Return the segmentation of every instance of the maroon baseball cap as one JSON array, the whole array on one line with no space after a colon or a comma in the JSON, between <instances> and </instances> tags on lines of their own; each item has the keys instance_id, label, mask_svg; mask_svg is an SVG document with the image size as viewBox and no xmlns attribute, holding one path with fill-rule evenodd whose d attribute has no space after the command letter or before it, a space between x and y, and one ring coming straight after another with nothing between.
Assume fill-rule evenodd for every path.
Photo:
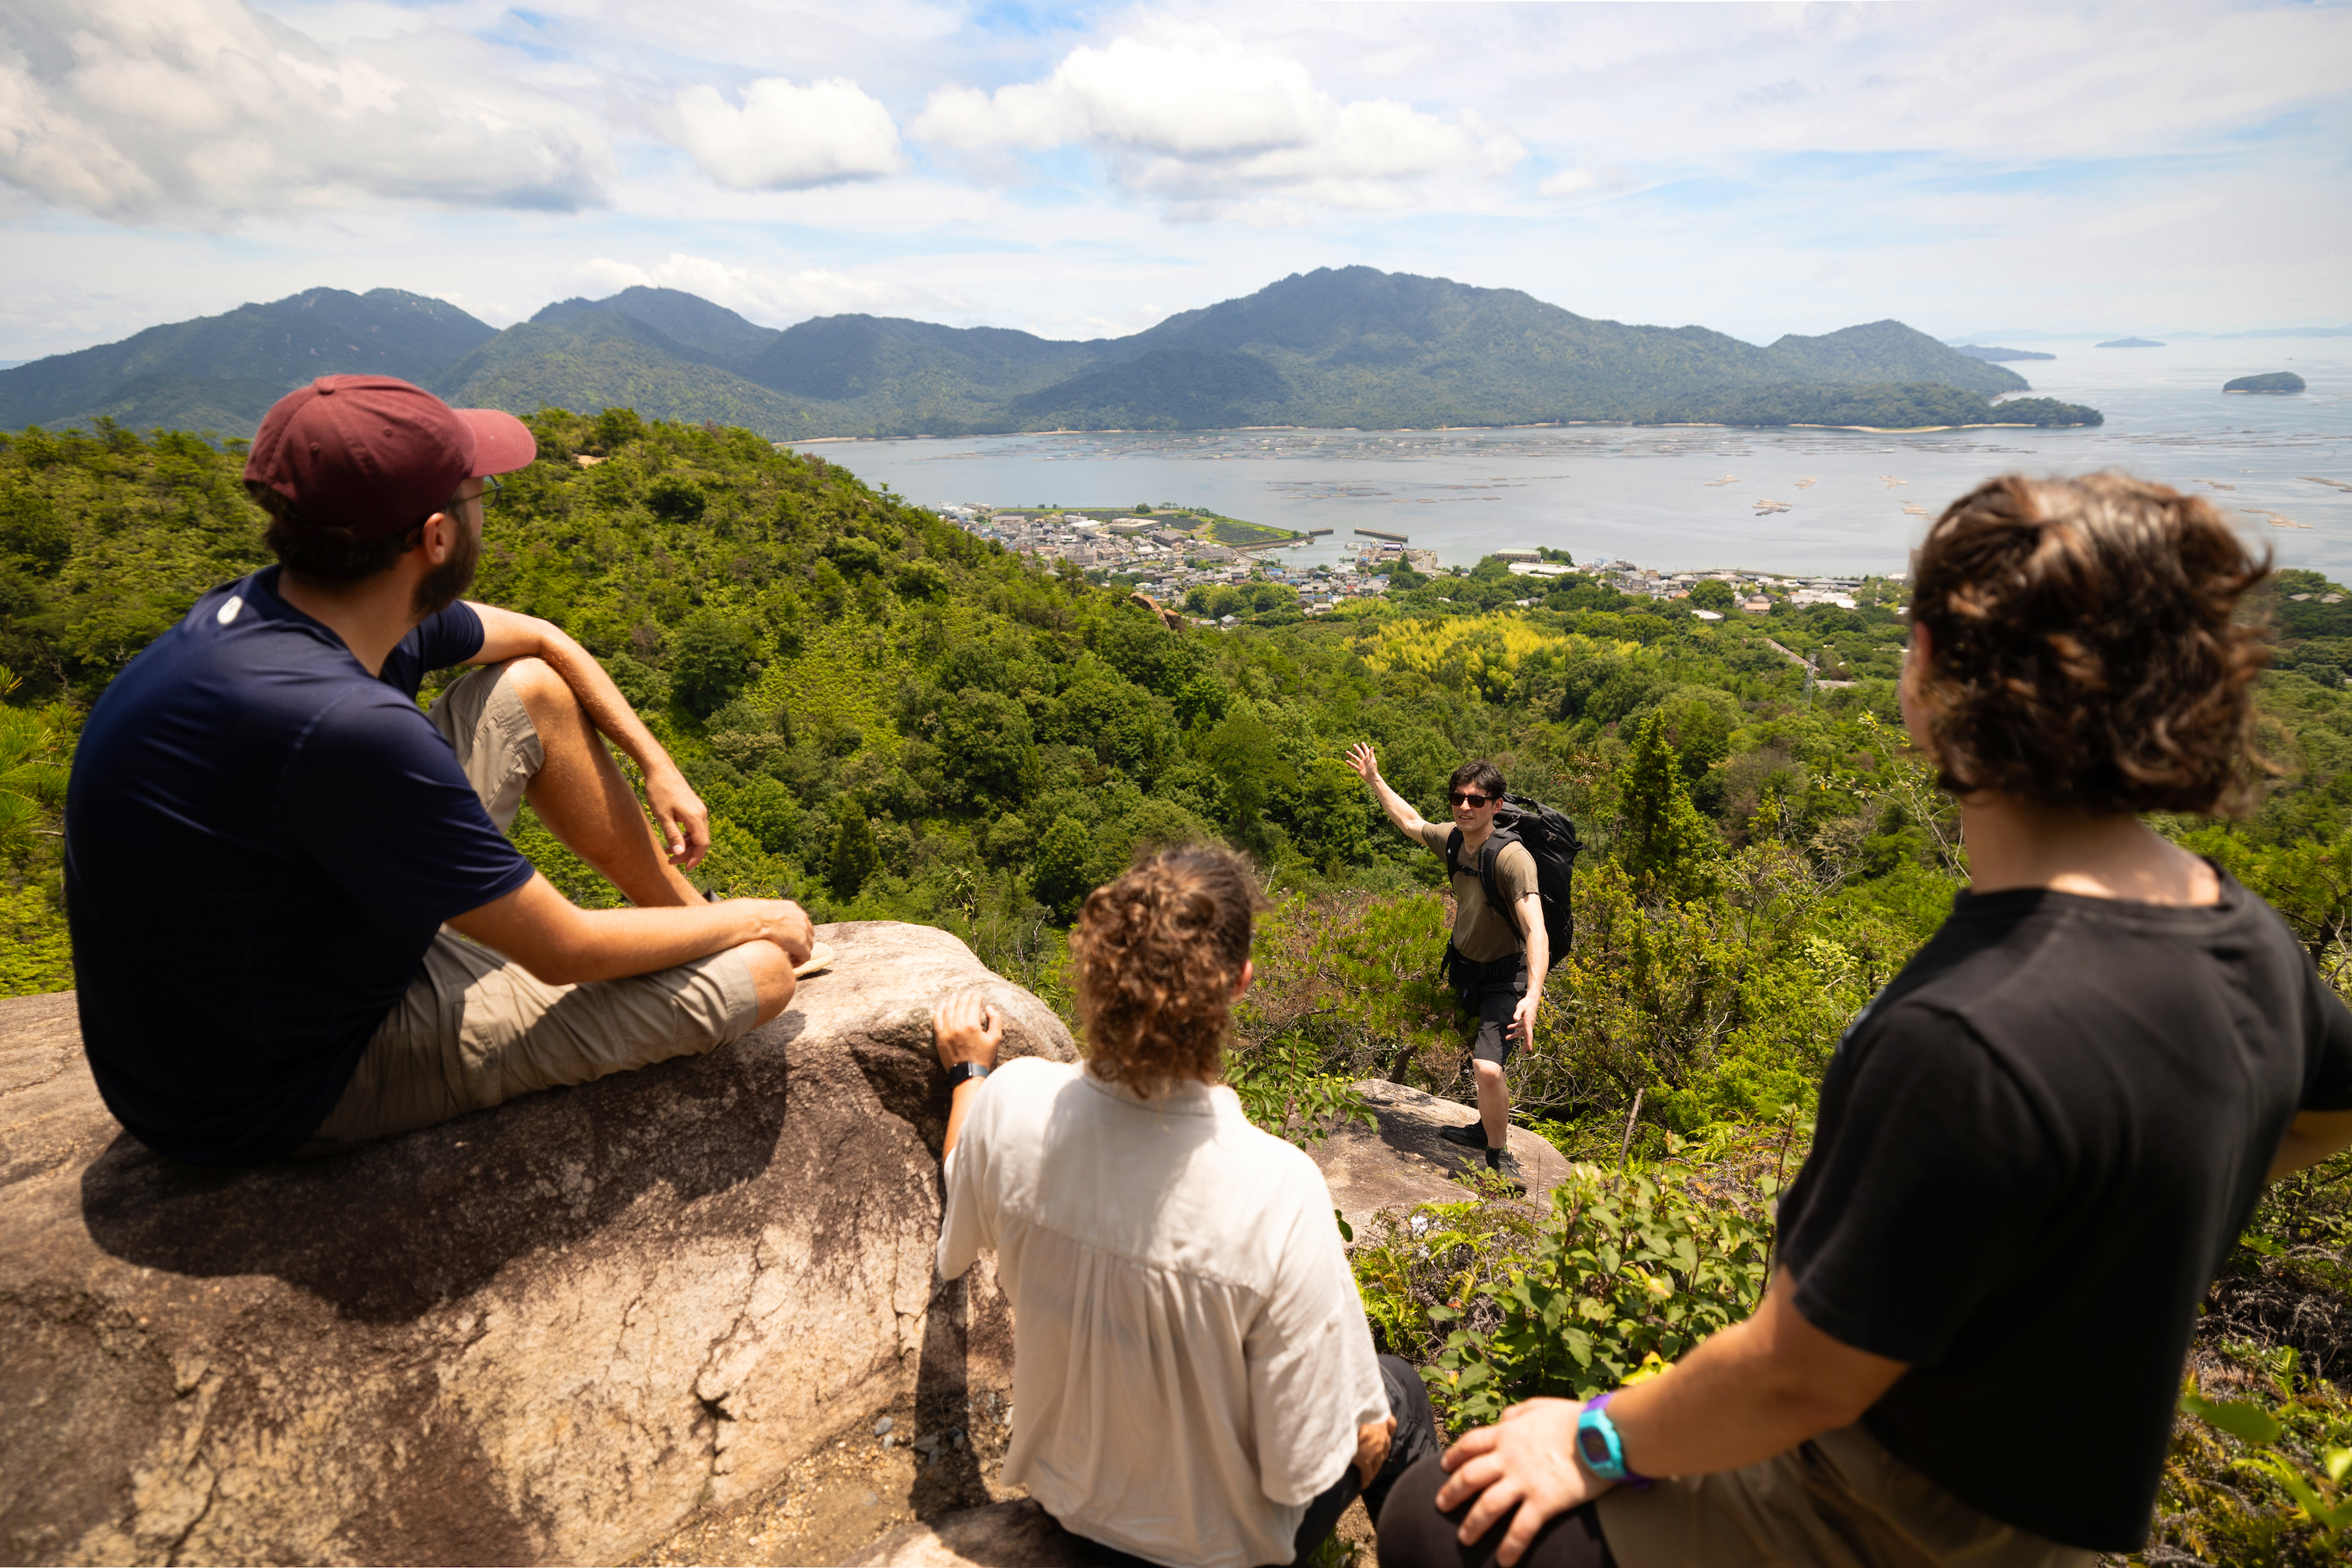
<instances>
[{"instance_id":1,"label":"maroon baseball cap","mask_svg":"<svg viewBox=\"0 0 2352 1568\"><path fill-rule=\"evenodd\" d=\"M396 378L359 374L325 375L283 397L268 412L254 439L243 476L282 495L311 524L344 526L367 538L404 533L443 507L466 479L521 469L536 458L535 438L515 416L491 409L454 409L425 390Z\"/></svg>"}]
</instances>

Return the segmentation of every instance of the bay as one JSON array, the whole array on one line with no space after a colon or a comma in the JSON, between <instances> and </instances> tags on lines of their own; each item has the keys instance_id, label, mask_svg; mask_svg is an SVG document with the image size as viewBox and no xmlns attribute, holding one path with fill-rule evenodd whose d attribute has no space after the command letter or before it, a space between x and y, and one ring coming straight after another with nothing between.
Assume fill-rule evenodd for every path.
<instances>
[{"instance_id":1,"label":"bay","mask_svg":"<svg viewBox=\"0 0 2352 1568\"><path fill-rule=\"evenodd\" d=\"M1408 431L1274 429L1167 433L1088 433L800 444L921 505L1097 508L1173 503L1289 529L1333 531L1283 556L1291 564L1333 561L1363 528L1403 534L1447 564L1467 565L1495 549L1547 546L1673 570L1731 567L1798 575L1900 571L1932 515L1979 482L2005 471L2065 476L2112 468L2205 495L2282 564L2352 574L2352 493L2314 480L2352 484L2352 339L2186 340L2150 349L2099 349L2088 342L2036 343L2056 359L2015 363L2037 393L2101 408L2104 426L2073 430L1993 428L1908 433L1602 425ZM2310 389L2287 396L2222 394L2225 380L2282 368L2304 374ZM1788 503L1788 510L1759 514L1758 500Z\"/></svg>"}]
</instances>

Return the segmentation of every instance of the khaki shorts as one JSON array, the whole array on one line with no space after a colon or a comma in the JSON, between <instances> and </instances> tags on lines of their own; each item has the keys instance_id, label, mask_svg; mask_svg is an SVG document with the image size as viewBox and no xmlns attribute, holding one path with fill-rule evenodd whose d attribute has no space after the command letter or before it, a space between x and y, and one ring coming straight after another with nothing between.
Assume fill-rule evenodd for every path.
<instances>
[{"instance_id":1,"label":"khaki shorts","mask_svg":"<svg viewBox=\"0 0 2352 1568\"><path fill-rule=\"evenodd\" d=\"M1656 1482L1645 1491L1620 1486L1604 1493L1596 1505L1608 1546L1622 1568L2094 1568L2098 1556L2001 1523L1971 1508L1897 1459L1859 1425L1825 1433L1778 1457L1735 1470Z\"/></svg>"},{"instance_id":2,"label":"khaki shorts","mask_svg":"<svg viewBox=\"0 0 2352 1568\"><path fill-rule=\"evenodd\" d=\"M745 1035L757 1020L758 993L749 964L732 950L649 974L573 985L551 985L445 926L435 937L409 989L379 1026L340 1101L299 1152L320 1153L433 1124L538 1089L581 1083L676 1057L704 1053ZM430 719L450 743L483 805L502 831L510 825L544 754L529 716L499 665L478 668L455 682L434 704Z\"/></svg>"}]
</instances>

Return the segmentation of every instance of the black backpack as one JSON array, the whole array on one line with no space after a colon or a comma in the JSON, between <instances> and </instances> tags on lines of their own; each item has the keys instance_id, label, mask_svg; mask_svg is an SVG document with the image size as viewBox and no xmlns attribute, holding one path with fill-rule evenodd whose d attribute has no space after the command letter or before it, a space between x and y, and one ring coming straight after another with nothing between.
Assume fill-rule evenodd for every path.
<instances>
[{"instance_id":1,"label":"black backpack","mask_svg":"<svg viewBox=\"0 0 2352 1568\"><path fill-rule=\"evenodd\" d=\"M1519 842L1528 850L1535 863L1551 963L1556 970L1572 942L1573 921L1570 893L1574 862L1581 843L1573 823L1564 814L1536 801L1506 795L1494 829L1478 854L1477 874L1490 908L1502 906L1494 879L1495 861L1505 845ZM1448 879L1456 872L1463 835L1459 826L1453 829L1445 844Z\"/></svg>"}]
</instances>

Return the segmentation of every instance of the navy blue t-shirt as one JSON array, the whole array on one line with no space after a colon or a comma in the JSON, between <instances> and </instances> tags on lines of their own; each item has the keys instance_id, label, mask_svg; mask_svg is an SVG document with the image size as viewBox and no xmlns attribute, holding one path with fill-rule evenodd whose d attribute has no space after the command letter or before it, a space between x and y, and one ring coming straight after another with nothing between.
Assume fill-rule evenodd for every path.
<instances>
[{"instance_id":1,"label":"navy blue t-shirt","mask_svg":"<svg viewBox=\"0 0 2352 1568\"><path fill-rule=\"evenodd\" d=\"M489 820L446 742L415 704L425 673L470 659L483 645L481 619L461 601L419 626L371 677L333 632L278 598L276 566L212 592L122 669L94 707L76 749L67 803L67 895L85 1046L99 1089L118 1120L166 1156L209 1164L276 1158L299 1146L334 1108L373 1031L410 984L439 924L523 886L533 869Z\"/></svg>"}]
</instances>

